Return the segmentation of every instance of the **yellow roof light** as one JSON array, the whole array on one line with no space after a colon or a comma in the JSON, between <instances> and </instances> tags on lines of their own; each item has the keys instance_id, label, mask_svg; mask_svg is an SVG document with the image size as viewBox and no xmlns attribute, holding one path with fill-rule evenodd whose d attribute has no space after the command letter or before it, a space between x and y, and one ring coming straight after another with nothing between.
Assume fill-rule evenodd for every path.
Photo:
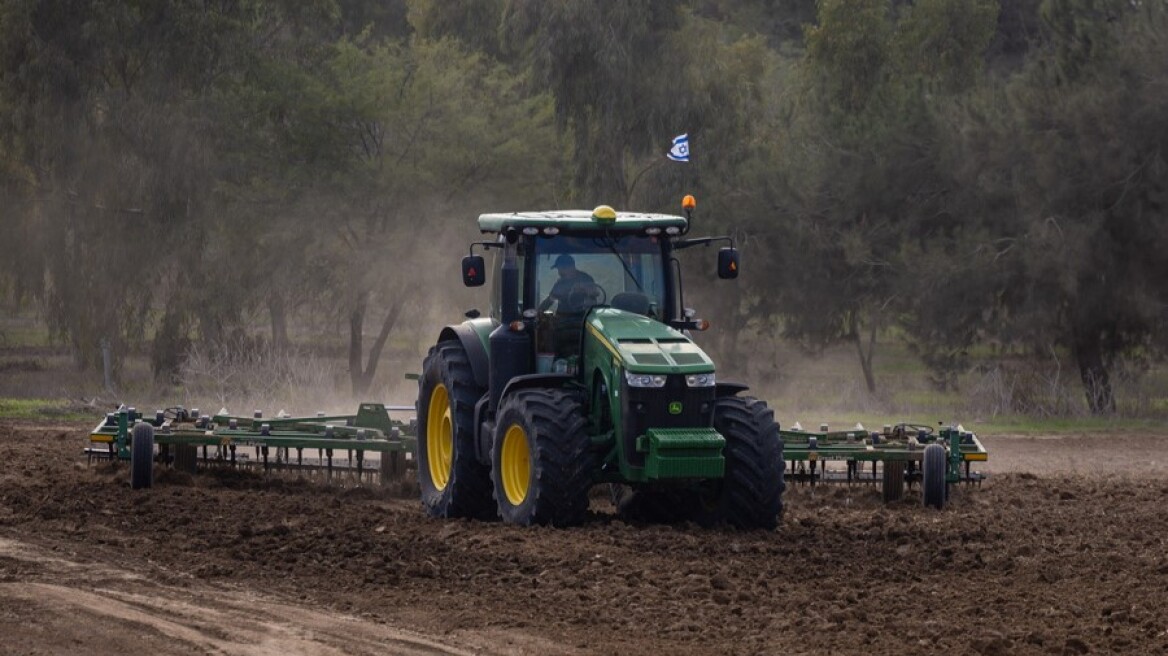
<instances>
[{"instance_id":1,"label":"yellow roof light","mask_svg":"<svg viewBox=\"0 0 1168 656\"><path fill-rule=\"evenodd\" d=\"M688 194L683 197L682 204L683 209L688 210L693 210L696 206L696 200L694 196L690 194Z\"/></svg>"},{"instance_id":2,"label":"yellow roof light","mask_svg":"<svg viewBox=\"0 0 1168 656\"><path fill-rule=\"evenodd\" d=\"M600 205L595 208L592 215L592 219L599 222L614 222L616 219L616 211L611 207L607 205Z\"/></svg>"}]
</instances>

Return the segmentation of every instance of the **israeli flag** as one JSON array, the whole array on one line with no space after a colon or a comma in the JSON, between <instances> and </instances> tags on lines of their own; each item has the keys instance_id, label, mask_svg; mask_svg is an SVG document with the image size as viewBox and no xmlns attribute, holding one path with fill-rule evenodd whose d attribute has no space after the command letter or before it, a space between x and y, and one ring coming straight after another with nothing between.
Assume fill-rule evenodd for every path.
<instances>
[{"instance_id":1,"label":"israeli flag","mask_svg":"<svg viewBox=\"0 0 1168 656\"><path fill-rule=\"evenodd\" d=\"M671 148L667 155L668 158L674 161L689 162L689 154L688 133L677 136L673 139Z\"/></svg>"}]
</instances>

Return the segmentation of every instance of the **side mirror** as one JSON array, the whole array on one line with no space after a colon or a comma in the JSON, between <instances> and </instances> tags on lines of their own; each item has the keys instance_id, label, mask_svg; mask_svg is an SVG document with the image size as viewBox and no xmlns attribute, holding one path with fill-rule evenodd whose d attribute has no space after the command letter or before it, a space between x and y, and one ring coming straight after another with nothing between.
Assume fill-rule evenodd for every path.
<instances>
[{"instance_id":1,"label":"side mirror","mask_svg":"<svg viewBox=\"0 0 1168 656\"><path fill-rule=\"evenodd\" d=\"M482 286L485 282L485 262L483 257L479 255L467 255L462 260L462 275L464 285L468 287L475 287Z\"/></svg>"},{"instance_id":2,"label":"side mirror","mask_svg":"<svg viewBox=\"0 0 1168 656\"><path fill-rule=\"evenodd\" d=\"M739 269L739 262L738 251L732 247L724 247L719 250L718 255L718 265L717 269L718 277L722 279L734 279L738 277Z\"/></svg>"}]
</instances>

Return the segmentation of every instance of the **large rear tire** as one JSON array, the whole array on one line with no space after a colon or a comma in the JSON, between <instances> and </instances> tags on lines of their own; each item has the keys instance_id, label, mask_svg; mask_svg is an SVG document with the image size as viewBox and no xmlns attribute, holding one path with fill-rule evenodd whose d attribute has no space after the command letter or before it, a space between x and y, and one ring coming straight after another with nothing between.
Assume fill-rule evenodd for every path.
<instances>
[{"instance_id":1,"label":"large rear tire","mask_svg":"<svg viewBox=\"0 0 1168 656\"><path fill-rule=\"evenodd\" d=\"M580 525L586 518L595 465L590 438L585 431L585 416L580 403L569 393L556 389L531 389L514 392L501 402L493 445L491 474L498 513L505 523L521 525L551 525L559 527Z\"/></svg>"},{"instance_id":2,"label":"large rear tire","mask_svg":"<svg viewBox=\"0 0 1168 656\"><path fill-rule=\"evenodd\" d=\"M433 517L494 519L495 511L490 492L489 469L477 460L475 452L474 407L485 391L476 385L468 356L459 342L443 341L432 348L424 361L417 402L418 458L418 477L422 502L428 513Z\"/></svg>"},{"instance_id":3,"label":"large rear tire","mask_svg":"<svg viewBox=\"0 0 1168 656\"><path fill-rule=\"evenodd\" d=\"M131 435L131 469L130 484L132 489L151 488L153 481L154 447L154 429L152 425L141 421L133 427Z\"/></svg>"},{"instance_id":4,"label":"large rear tire","mask_svg":"<svg viewBox=\"0 0 1168 656\"><path fill-rule=\"evenodd\" d=\"M922 493L924 506L933 507L939 510L943 508L947 497L947 454L945 448L939 444L930 444L924 449L922 468Z\"/></svg>"},{"instance_id":5,"label":"large rear tire","mask_svg":"<svg viewBox=\"0 0 1168 656\"><path fill-rule=\"evenodd\" d=\"M752 397L723 397L715 402L713 423L715 429L726 439L724 479L704 483L699 486L699 500L694 518L700 525L728 524L740 529L775 529L782 514L782 495L785 490L783 444L773 412L764 402Z\"/></svg>"}]
</instances>

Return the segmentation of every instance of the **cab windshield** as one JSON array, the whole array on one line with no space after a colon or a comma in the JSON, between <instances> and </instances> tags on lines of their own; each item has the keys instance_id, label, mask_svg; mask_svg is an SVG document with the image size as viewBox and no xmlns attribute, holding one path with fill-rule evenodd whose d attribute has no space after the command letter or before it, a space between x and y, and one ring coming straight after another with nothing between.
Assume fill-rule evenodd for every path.
<instances>
[{"instance_id":1,"label":"cab windshield","mask_svg":"<svg viewBox=\"0 0 1168 656\"><path fill-rule=\"evenodd\" d=\"M661 245L657 237L641 235L540 236L535 239L531 265L534 269L534 289L528 298L542 310L558 307L557 312L578 310L573 305L607 305L659 319L664 318L667 292Z\"/></svg>"}]
</instances>

